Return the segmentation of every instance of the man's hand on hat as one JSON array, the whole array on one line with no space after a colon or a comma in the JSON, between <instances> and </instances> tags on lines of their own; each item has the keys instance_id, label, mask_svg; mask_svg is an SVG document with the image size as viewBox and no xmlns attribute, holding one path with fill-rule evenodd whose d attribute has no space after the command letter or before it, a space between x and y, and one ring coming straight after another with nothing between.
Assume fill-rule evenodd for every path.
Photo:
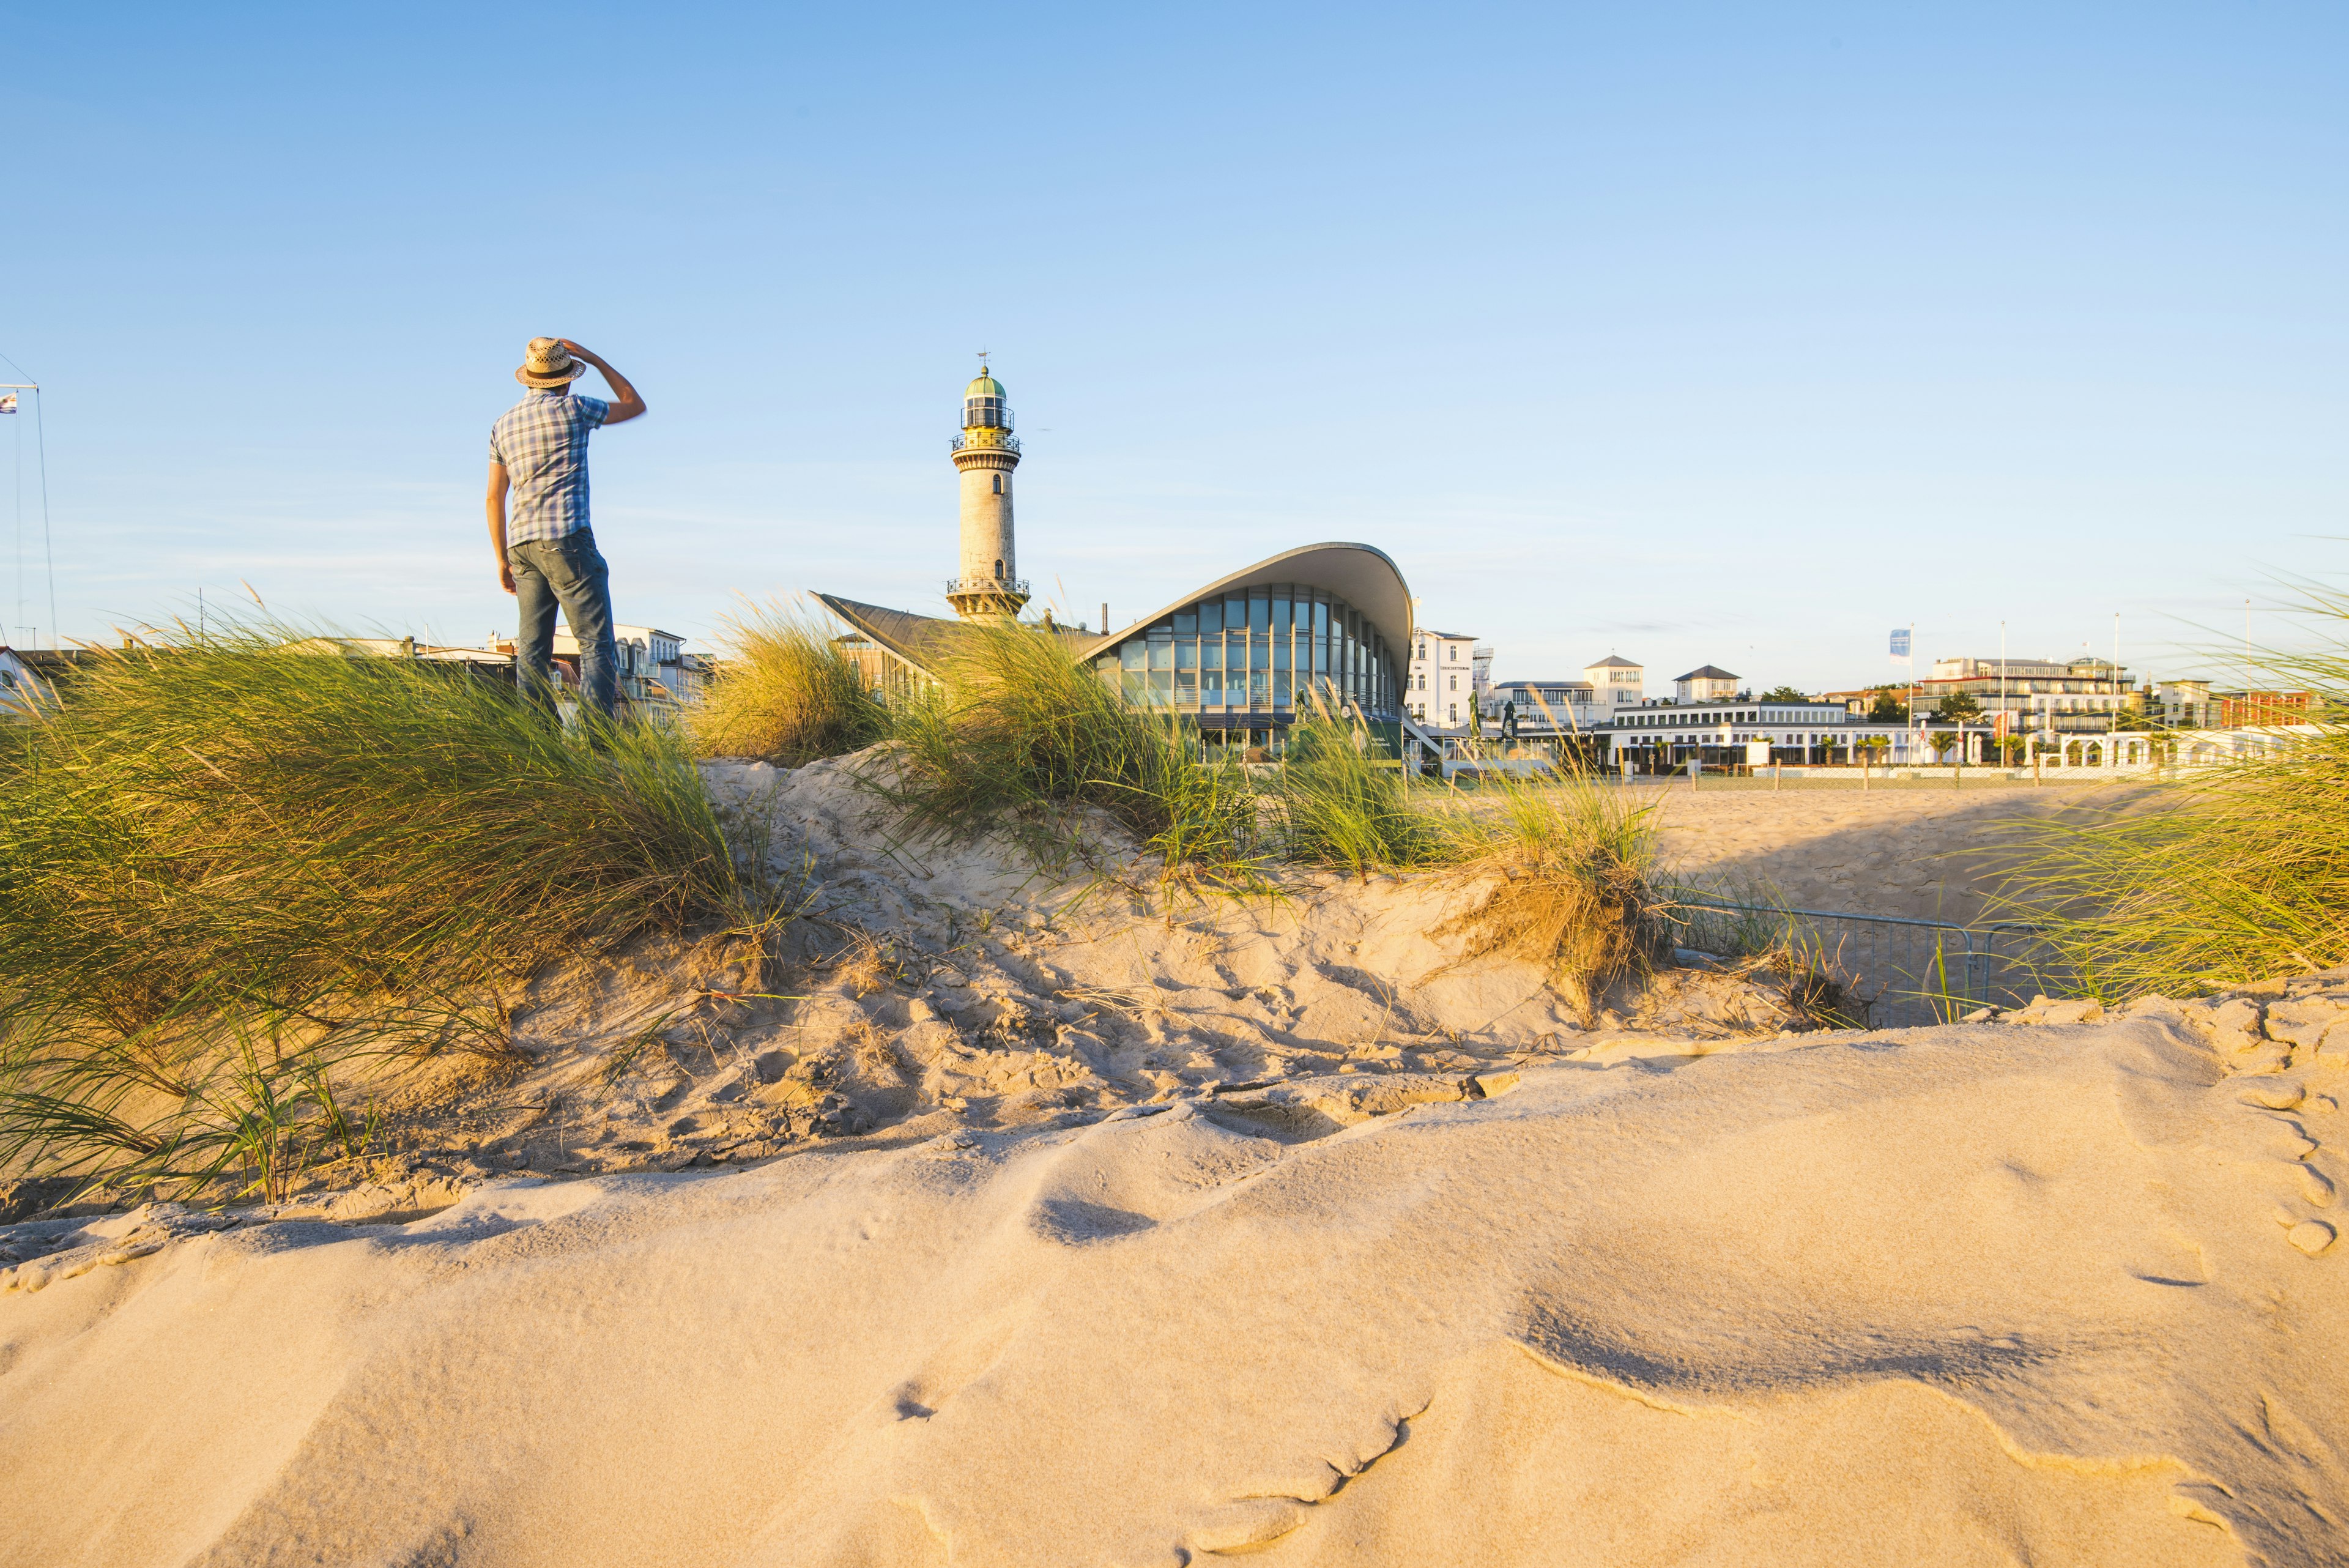
<instances>
[{"instance_id":1,"label":"man's hand on hat","mask_svg":"<svg viewBox=\"0 0 2349 1568\"><path fill-rule=\"evenodd\" d=\"M566 338L558 339L565 350L576 358L593 365L601 365L600 359L591 351L586 349L576 341Z\"/></svg>"}]
</instances>

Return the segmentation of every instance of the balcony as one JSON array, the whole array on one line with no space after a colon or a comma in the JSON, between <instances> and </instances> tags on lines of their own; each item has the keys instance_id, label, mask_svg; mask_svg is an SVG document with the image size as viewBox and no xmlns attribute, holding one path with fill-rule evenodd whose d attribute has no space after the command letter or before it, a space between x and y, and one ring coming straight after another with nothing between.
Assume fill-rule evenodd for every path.
<instances>
[{"instance_id":1,"label":"balcony","mask_svg":"<svg viewBox=\"0 0 2349 1568\"><path fill-rule=\"evenodd\" d=\"M976 431L960 432L951 439L949 446L950 454L967 450L1004 450L1017 456L1021 451L1019 439L1007 431L983 428Z\"/></svg>"},{"instance_id":2,"label":"balcony","mask_svg":"<svg viewBox=\"0 0 2349 1568\"><path fill-rule=\"evenodd\" d=\"M1030 583L1024 579L983 577L950 579L946 584L947 597L988 595L1017 596L1025 600L1030 595Z\"/></svg>"}]
</instances>

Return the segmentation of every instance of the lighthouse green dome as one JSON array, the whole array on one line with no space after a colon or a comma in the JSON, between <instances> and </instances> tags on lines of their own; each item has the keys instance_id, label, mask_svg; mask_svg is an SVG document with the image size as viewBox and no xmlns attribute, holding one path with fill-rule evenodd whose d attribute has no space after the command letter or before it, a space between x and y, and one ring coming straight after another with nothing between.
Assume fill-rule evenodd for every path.
<instances>
[{"instance_id":1,"label":"lighthouse green dome","mask_svg":"<svg viewBox=\"0 0 2349 1568\"><path fill-rule=\"evenodd\" d=\"M989 398L1000 400L1008 397L1002 384L984 370L981 375L969 383L966 390L966 399Z\"/></svg>"}]
</instances>

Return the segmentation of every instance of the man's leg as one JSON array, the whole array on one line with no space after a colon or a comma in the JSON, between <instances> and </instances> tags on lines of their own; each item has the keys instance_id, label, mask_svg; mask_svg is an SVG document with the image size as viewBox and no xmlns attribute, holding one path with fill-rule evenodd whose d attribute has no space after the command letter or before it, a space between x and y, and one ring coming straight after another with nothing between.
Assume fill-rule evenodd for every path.
<instances>
[{"instance_id":1,"label":"man's leg","mask_svg":"<svg viewBox=\"0 0 2349 1568\"><path fill-rule=\"evenodd\" d=\"M608 588L608 569L589 531L582 529L556 542L563 570L552 580L565 618L581 649L581 701L609 718L615 713L616 699L617 656Z\"/></svg>"},{"instance_id":2,"label":"man's leg","mask_svg":"<svg viewBox=\"0 0 2349 1568\"><path fill-rule=\"evenodd\" d=\"M508 564L513 574L518 610L515 663L517 684L526 698L552 713L554 705L551 652L558 597L545 568L549 547L540 541L524 541L508 546Z\"/></svg>"}]
</instances>

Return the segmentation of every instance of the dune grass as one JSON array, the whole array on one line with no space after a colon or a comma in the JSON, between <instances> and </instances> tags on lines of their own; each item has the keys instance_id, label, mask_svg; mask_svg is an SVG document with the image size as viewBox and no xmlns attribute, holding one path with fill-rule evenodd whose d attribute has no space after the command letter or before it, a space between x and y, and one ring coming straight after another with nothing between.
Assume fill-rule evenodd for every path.
<instances>
[{"instance_id":1,"label":"dune grass","mask_svg":"<svg viewBox=\"0 0 2349 1568\"><path fill-rule=\"evenodd\" d=\"M1199 761L1177 721L1133 707L1071 652L1061 636L1007 618L968 624L938 670L939 689L905 705L895 717L896 748L888 767L867 775L918 835L957 836L999 826L1012 833L1043 865L1061 865L1084 839L1071 811L1098 808L1123 826L1174 876L1245 879L1257 860L1256 801L1239 768Z\"/></svg>"},{"instance_id":2,"label":"dune grass","mask_svg":"<svg viewBox=\"0 0 2349 1568\"><path fill-rule=\"evenodd\" d=\"M1635 805L1625 794L1571 770L1529 779L1497 774L1480 784L1475 805L1454 804L1445 811L1440 827L1445 859L1468 870L1496 875L1498 881L1485 898L1453 923L1453 929L1465 940L1464 957L1497 953L1543 964L1568 996L1588 1015L1615 981L1643 977L1670 958L1675 927L1671 900L1660 888L1659 826L1652 805Z\"/></svg>"},{"instance_id":3,"label":"dune grass","mask_svg":"<svg viewBox=\"0 0 2349 1568\"><path fill-rule=\"evenodd\" d=\"M1437 863L1446 857L1446 837L1438 816L1414 805L1405 771L1387 758L1364 724L1340 719L1319 699L1288 730L1276 794L1284 853L1293 859L1366 877L1371 869L1402 869Z\"/></svg>"},{"instance_id":4,"label":"dune grass","mask_svg":"<svg viewBox=\"0 0 2349 1568\"><path fill-rule=\"evenodd\" d=\"M1423 786L1385 758L1366 726L1340 718L1318 701L1290 728L1273 797L1286 857L1366 877L1372 871L1448 870L1488 882L1484 897L1447 929L1464 940L1464 959L1502 954L1540 964L1586 1013L1616 980L1648 972L1672 947L1671 902L1657 888L1659 858L1652 811L1570 769L1525 777L1495 772L1469 790Z\"/></svg>"},{"instance_id":5,"label":"dune grass","mask_svg":"<svg viewBox=\"0 0 2349 1568\"><path fill-rule=\"evenodd\" d=\"M2011 859L2012 910L2039 921L2067 989L2110 1002L2151 993L2183 995L2349 962L2349 594L2302 582L2299 610L2321 640L2312 652L2269 654L2262 668L2279 686L2309 689L2318 700L2315 732L2271 760L2244 760L2184 773L2146 791L2026 829Z\"/></svg>"},{"instance_id":6,"label":"dune grass","mask_svg":"<svg viewBox=\"0 0 2349 1568\"><path fill-rule=\"evenodd\" d=\"M820 622L792 607L771 600L721 618L720 645L725 654L701 702L691 713L688 731L703 755L759 758L789 767L863 749L887 735L892 716Z\"/></svg>"},{"instance_id":7,"label":"dune grass","mask_svg":"<svg viewBox=\"0 0 2349 1568\"><path fill-rule=\"evenodd\" d=\"M369 656L293 628L260 625L104 653L66 683L60 701L0 723L0 1163L20 1168L201 1180L232 1163L283 1169L256 1128L338 1122L329 1073L354 1054L498 1030L497 987L557 955L595 950L647 930L752 918L746 882L684 743L660 726L563 728L498 684L452 667Z\"/></svg>"},{"instance_id":8,"label":"dune grass","mask_svg":"<svg viewBox=\"0 0 2349 1568\"><path fill-rule=\"evenodd\" d=\"M1177 720L1134 708L1050 633L1006 620L971 626L941 672L943 691L898 714L893 760L869 776L916 833L944 837L1001 826L1016 833L1043 866L1063 865L1080 840L1069 809L1095 806L1118 820L1174 877L1228 889L1268 890L1261 872L1275 859L1355 874L1440 868L1492 877L1492 888L1457 925L1472 957L1503 953L1544 965L1587 1007L1612 981L1644 970L1671 949L1667 902L1655 889L1656 835L1647 810L1583 777L1495 778L1474 793L1423 789L1387 759L1367 728L1317 701L1288 730L1284 761L1259 779L1234 762L1206 760Z\"/></svg>"}]
</instances>

